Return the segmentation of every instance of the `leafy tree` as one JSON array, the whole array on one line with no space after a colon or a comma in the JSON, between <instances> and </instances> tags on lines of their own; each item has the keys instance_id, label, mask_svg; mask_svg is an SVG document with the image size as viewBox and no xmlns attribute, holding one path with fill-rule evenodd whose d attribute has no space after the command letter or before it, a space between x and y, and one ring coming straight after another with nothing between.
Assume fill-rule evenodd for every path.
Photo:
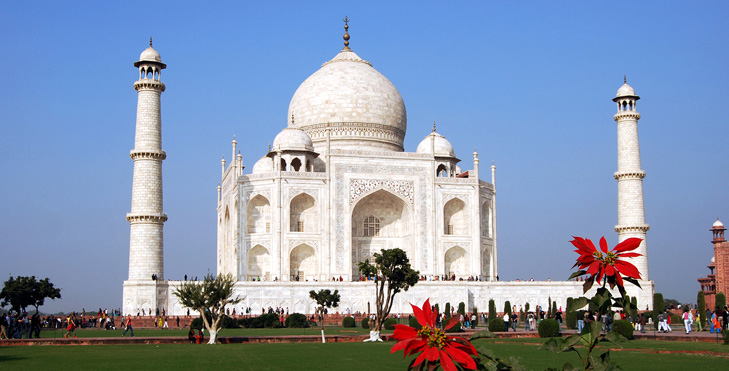
<instances>
[{"instance_id":1,"label":"leafy tree","mask_svg":"<svg viewBox=\"0 0 729 371\"><path fill-rule=\"evenodd\" d=\"M550 317L552 316L552 303L551 296L548 296L548 305L547 316Z\"/></svg>"},{"instance_id":2,"label":"leafy tree","mask_svg":"<svg viewBox=\"0 0 729 371\"><path fill-rule=\"evenodd\" d=\"M447 302L445 308L445 312L444 312L446 316L450 317L451 315L451 306L449 302Z\"/></svg>"},{"instance_id":3,"label":"leafy tree","mask_svg":"<svg viewBox=\"0 0 729 371\"><path fill-rule=\"evenodd\" d=\"M697 297L697 304L698 308L697 313L698 317L700 317L696 320L701 322L700 323L702 327L706 325L706 307L705 296L703 291L699 291Z\"/></svg>"},{"instance_id":4,"label":"leafy tree","mask_svg":"<svg viewBox=\"0 0 729 371\"><path fill-rule=\"evenodd\" d=\"M555 301L552 302L551 311L551 317L554 318L556 317L556 314L558 310L558 308Z\"/></svg>"},{"instance_id":5,"label":"leafy tree","mask_svg":"<svg viewBox=\"0 0 729 371\"><path fill-rule=\"evenodd\" d=\"M367 277L374 277L375 291L376 298L375 302L376 306L376 314L375 323L370 326L372 330L368 341L382 341L379 337L383 322L389 314L394 303L394 299L395 295L402 291L406 291L417 283L419 279L419 272L412 269L406 254L402 249L397 248L393 249L385 249L378 253L374 253L375 265L371 265L368 260L359 263L358 267L361 273Z\"/></svg>"},{"instance_id":6,"label":"leafy tree","mask_svg":"<svg viewBox=\"0 0 729 371\"><path fill-rule=\"evenodd\" d=\"M457 312L465 317L465 304L464 302L460 302L458 306Z\"/></svg>"},{"instance_id":7,"label":"leafy tree","mask_svg":"<svg viewBox=\"0 0 729 371\"><path fill-rule=\"evenodd\" d=\"M723 310L723 309L726 305L726 297L724 293L722 292L720 292L716 295L715 299L716 307L717 307Z\"/></svg>"},{"instance_id":8,"label":"leafy tree","mask_svg":"<svg viewBox=\"0 0 729 371\"><path fill-rule=\"evenodd\" d=\"M214 276L208 273L205 277L203 281L185 281L172 293L178 298L183 306L199 312L200 316L203 320L203 324L210 334L210 338L208 344L216 344L217 340L217 336L222 327L221 321L225 316L225 308L227 304L235 305L243 299L238 297L233 298L234 280L231 274Z\"/></svg>"},{"instance_id":9,"label":"leafy tree","mask_svg":"<svg viewBox=\"0 0 729 371\"><path fill-rule=\"evenodd\" d=\"M495 302L492 298L491 300L490 298L489 303L488 318L490 323L491 318L492 319L496 319L497 317Z\"/></svg>"},{"instance_id":10,"label":"leafy tree","mask_svg":"<svg viewBox=\"0 0 729 371\"><path fill-rule=\"evenodd\" d=\"M653 303L653 322L658 324L657 319L658 315L664 311L665 309L665 305L663 297L664 296L660 293L656 293L654 294Z\"/></svg>"},{"instance_id":11,"label":"leafy tree","mask_svg":"<svg viewBox=\"0 0 729 371\"><path fill-rule=\"evenodd\" d=\"M317 292L312 289L309 294L311 299L317 302L317 311L320 316L320 321L322 337L322 343L325 343L324 332L324 320L323 322L325 308L337 307L339 303L340 299L340 295L338 294L338 290L336 290L332 293L329 289L322 289Z\"/></svg>"},{"instance_id":12,"label":"leafy tree","mask_svg":"<svg viewBox=\"0 0 729 371\"><path fill-rule=\"evenodd\" d=\"M0 294L0 305L4 306L10 304L12 309L18 312L25 311L26 307L33 305L37 314L39 310L39 306L43 305L46 298L57 299L61 299L60 288L55 288L48 278L40 280L36 280L35 276L18 276L14 278L11 276L9 280L4 282L4 286Z\"/></svg>"},{"instance_id":13,"label":"leafy tree","mask_svg":"<svg viewBox=\"0 0 729 371\"><path fill-rule=\"evenodd\" d=\"M510 301L506 301L504 305L504 313L509 313L510 316L511 314L512 309L511 306Z\"/></svg>"}]
</instances>

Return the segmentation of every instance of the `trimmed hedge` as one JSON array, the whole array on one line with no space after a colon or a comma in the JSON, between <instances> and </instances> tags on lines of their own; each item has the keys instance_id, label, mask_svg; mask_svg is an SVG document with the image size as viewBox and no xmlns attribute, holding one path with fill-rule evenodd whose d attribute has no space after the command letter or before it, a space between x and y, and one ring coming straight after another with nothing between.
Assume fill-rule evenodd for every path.
<instances>
[{"instance_id":1,"label":"trimmed hedge","mask_svg":"<svg viewBox=\"0 0 729 371\"><path fill-rule=\"evenodd\" d=\"M413 316L409 318L408 323L409 326L415 328L416 330L420 330L422 327L418 321L416 317Z\"/></svg>"},{"instance_id":2,"label":"trimmed hedge","mask_svg":"<svg viewBox=\"0 0 729 371\"><path fill-rule=\"evenodd\" d=\"M560 335L559 328L559 324L557 320L551 319L545 319L539 322L538 329L538 333L541 338L545 338L556 337Z\"/></svg>"},{"instance_id":3,"label":"trimmed hedge","mask_svg":"<svg viewBox=\"0 0 729 371\"><path fill-rule=\"evenodd\" d=\"M383 324L383 327L388 330L394 330L397 323L397 320L393 318L387 318Z\"/></svg>"},{"instance_id":4,"label":"trimmed hedge","mask_svg":"<svg viewBox=\"0 0 729 371\"><path fill-rule=\"evenodd\" d=\"M489 331L494 332L504 332L506 329L505 324L503 320L498 318L493 318L489 320L489 326L488 324Z\"/></svg>"},{"instance_id":5,"label":"trimmed hedge","mask_svg":"<svg viewBox=\"0 0 729 371\"><path fill-rule=\"evenodd\" d=\"M246 328L281 328L281 323L279 315L275 313L268 313L257 317L249 318L243 318L238 320L238 326Z\"/></svg>"},{"instance_id":6,"label":"trimmed hedge","mask_svg":"<svg viewBox=\"0 0 729 371\"><path fill-rule=\"evenodd\" d=\"M293 328L305 328L309 327L308 319L305 315L298 313L293 313L286 318L285 323L286 327Z\"/></svg>"},{"instance_id":7,"label":"trimmed hedge","mask_svg":"<svg viewBox=\"0 0 729 371\"><path fill-rule=\"evenodd\" d=\"M624 320L615 320L612 325L612 331L610 332L615 332L621 335L632 341L633 337L634 328L630 321Z\"/></svg>"},{"instance_id":8,"label":"trimmed hedge","mask_svg":"<svg viewBox=\"0 0 729 371\"><path fill-rule=\"evenodd\" d=\"M240 327L236 320L231 318L226 315L225 314L222 320L221 319L222 328L238 328ZM199 316L191 321L191 328L197 330L202 329L203 325L202 320ZM210 320L210 315L206 313L206 315Z\"/></svg>"},{"instance_id":9,"label":"trimmed hedge","mask_svg":"<svg viewBox=\"0 0 729 371\"><path fill-rule=\"evenodd\" d=\"M368 329L370 328L369 323L369 319L368 317L364 317L361 321L361 327L364 329Z\"/></svg>"},{"instance_id":10,"label":"trimmed hedge","mask_svg":"<svg viewBox=\"0 0 729 371\"><path fill-rule=\"evenodd\" d=\"M355 319L352 317L346 316L348 317L344 317L342 321L342 326L346 328L346 327L350 327L353 328L356 326Z\"/></svg>"}]
</instances>

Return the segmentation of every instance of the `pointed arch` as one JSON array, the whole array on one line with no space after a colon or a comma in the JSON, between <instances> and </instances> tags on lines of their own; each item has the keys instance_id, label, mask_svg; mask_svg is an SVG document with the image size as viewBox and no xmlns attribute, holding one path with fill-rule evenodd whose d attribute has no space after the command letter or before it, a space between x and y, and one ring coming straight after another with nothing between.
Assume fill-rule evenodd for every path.
<instances>
[{"instance_id":1,"label":"pointed arch","mask_svg":"<svg viewBox=\"0 0 729 371\"><path fill-rule=\"evenodd\" d=\"M248 253L248 271L247 280L250 281L260 278L261 280L268 279L270 274L270 255L268 250L260 244L253 247Z\"/></svg>"},{"instance_id":2,"label":"pointed arch","mask_svg":"<svg viewBox=\"0 0 729 371\"><path fill-rule=\"evenodd\" d=\"M467 235L469 232L469 225L467 211L465 202L458 198L453 198L444 205L443 211L444 235Z\"/></svg>"},{"instance_id":3,"label":"pointed arch","mask_svg":"<svg viewBox=\"0 0 729 371\"><path fill-rule=\"evenodd\" d=\"M258 194L249 201L247 209L247 230L249 234L258 233L270 233L271 217L271 209L269 200L265 196Z\"/></svg>"},{"instance_id":4,"label":"pointed arch","mask_svg":"<svg viewBox=\"0 0 729 371\"><path fill-rule=\"evenodd\" d=\"M292 232L303 232L314 233L318 231L318 215L315 200L312 196L306 193L301 193L292 199L290 203L289 214L290 212L290 226L289 230Z\"/></svg>"},{"instance_id":5,"label":"pointed arch","mask_svg":"<svg viewBox=\"0 0 729 371\"><path fill-rule=\"evenodd\" d=\"M444 257L444 266L446 275L455 275L457 278L462 277L467 275L467 253L465 249L461 247L456 245L447 250Z\"/></svg>"},{"instance_id":6,"label":"pointed arch","mask_svg":"<svg viewBox=\"0 0 729 371\"><path fill-rule=\"evenodd\" d=\"M293 249L290 254L290 277L292 281L299 281L313 280L317 275L317 258L314 248L306 244L301 244Z\"/></svg>"}]
</instances>

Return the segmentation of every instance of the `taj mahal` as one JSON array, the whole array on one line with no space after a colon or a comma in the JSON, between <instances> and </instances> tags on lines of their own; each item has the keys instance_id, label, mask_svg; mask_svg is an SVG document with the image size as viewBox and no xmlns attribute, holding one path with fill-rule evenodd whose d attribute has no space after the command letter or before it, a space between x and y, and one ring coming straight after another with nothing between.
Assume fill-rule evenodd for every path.
<instances>
[{"instance_id":1,"label":"taj mahal","mask_svg":"<svg viewBox=\"0 0 729 371\"><path fill-rule=\"evenodd\" d=\"M423 278L418 284L395 297L393 312L410 313L410 303L420 305L428 297L432 303L466 303L467 309L487 310L490 298L501 308L507 300L516 305L547 306L549 298L565 308L567 297L582 297L582 281L503 282L498 280L497 239L496 167L491 163L484 169L475 150L462 161L449 141L433 127L419 135L425 135L413 153L405 151L404 140L407 129L407 111L398 89L369 62L350 49L348 27L345 23L344 47L301 83L290 101L286 118L268 150L251 166L245 166L234 138L231 158L221 160L221 179L211 179L217 186L217 274L230 274L237 279L235 291L243 300L236 309L251 308L254 314L267 307L285 307L291 312L312 314L316 303L309 298L309 291L324 288L340 290L341 300L338 311L365 312L374 307L374 284L361 278L356 265L384 249L401 248ZM173 316L187 312L172 293L182 282L164 279L163 227L167 217L163 210L162 163L166 157L161 141L161 94L167 89L160 76L166 66L151 43L134 64L139 74L134 86L138 96L135 142L130 154L134 164L131 212L126 217L130 225L129 275L123 286L123 313L136 313L142 309L164 309ZM653 282L649 280L642 184L645 172L641 169L638 130L637 94L626 82L613 100L617 104L618 170L613 174L618 184L618 223L615 227L620 241L632 237L644 238L639 251L643 256L632 261L643 274L642 289L627 287L629 295L637 297L639 307L652 306Z\"/></svg>"}]
</instances>

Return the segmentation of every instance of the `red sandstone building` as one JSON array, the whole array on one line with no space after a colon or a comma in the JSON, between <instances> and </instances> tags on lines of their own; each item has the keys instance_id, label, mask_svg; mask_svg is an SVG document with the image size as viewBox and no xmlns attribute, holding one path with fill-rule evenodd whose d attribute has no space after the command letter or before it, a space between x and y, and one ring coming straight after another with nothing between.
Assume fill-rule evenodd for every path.
<instances>
[{"instance_id":1,"label":"red sandstone building","mask_svg":"<svg viewBox=\"0 0 729 371\"><path fill-rule=\"evenodd\" d=\"M713 310L715 305L715 297L717 293L722 292L726 295L729 294L729 242L726 241L724 234L726 229L721 221L717 220L711 228L713 235L714 254L708 267L711 272L707 277L699 278L698 281L705 296L706 307Z\"/></svg>"}]
</instances>

